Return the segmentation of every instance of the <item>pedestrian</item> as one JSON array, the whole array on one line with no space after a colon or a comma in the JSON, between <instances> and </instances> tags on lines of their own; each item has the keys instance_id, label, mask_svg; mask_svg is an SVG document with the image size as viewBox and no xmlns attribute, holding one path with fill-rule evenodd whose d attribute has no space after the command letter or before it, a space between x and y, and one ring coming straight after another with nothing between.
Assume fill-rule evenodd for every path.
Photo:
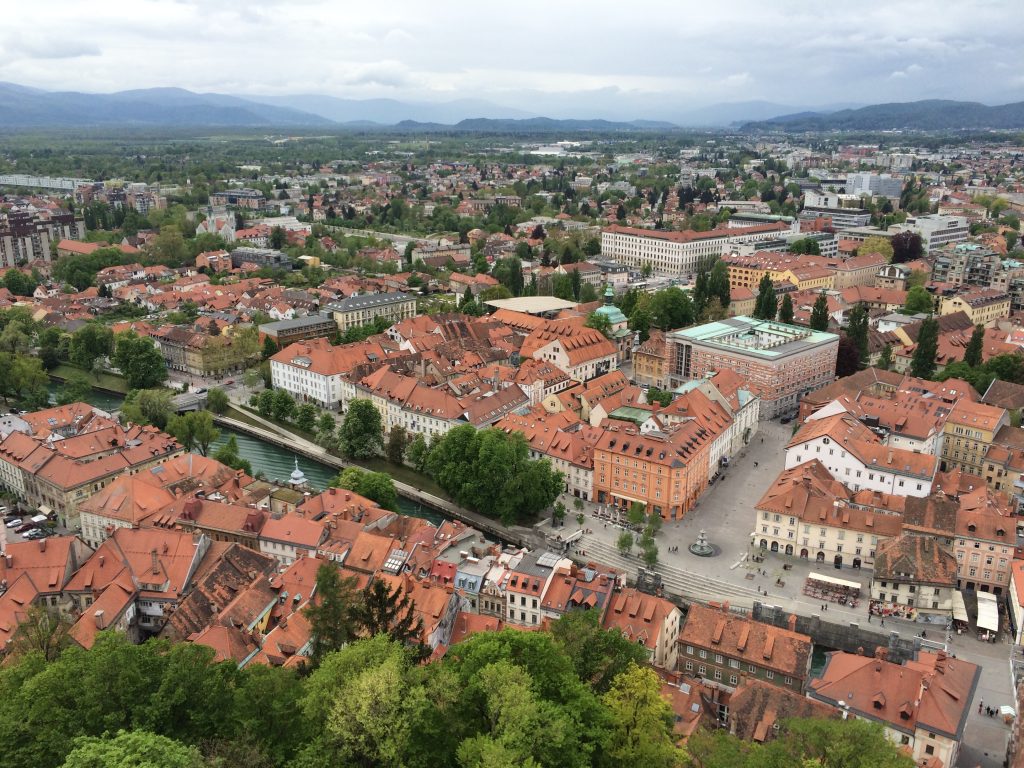
<instances>
[{"instance_id":1,"label":"pedestrian","mask_svg":"<svg viewBox=\"0 0 1024 768\"><path fill-rule=\"evenodd\" d=\"M880 623L881 624L879 625L884 627L884 618L882 618Z\"/></svg>"},{"instance_id":2,"label":"pedestrian","mask_svg":"<svg viewBox=\"0 0 1024 768\"><path fill-rule=\"evenodd\" d=\"M978 710L979 715L982 711L983 707L983 700L979 701Z\"/></svg>"},{"instance_id":3,"label":"pedestrian","mask_svg":"<svg viewBox=\"0 0 1024 768\"><path fill-rule=\"evenodd\" d=\"M758 467L758 462L756 461L754 461L754 466L755 468Z\"/></svg>"},{"instance_id":4,"label":"pedestrian","mask_svg":"<svg viewBox=\"0 0 1024 768\"><path fill-rule=\"evenodd\" d=\"M871 623L872 619L871 620L871 615L869 612L868 619L868 623Z\"/></svg>"}]
</instances>

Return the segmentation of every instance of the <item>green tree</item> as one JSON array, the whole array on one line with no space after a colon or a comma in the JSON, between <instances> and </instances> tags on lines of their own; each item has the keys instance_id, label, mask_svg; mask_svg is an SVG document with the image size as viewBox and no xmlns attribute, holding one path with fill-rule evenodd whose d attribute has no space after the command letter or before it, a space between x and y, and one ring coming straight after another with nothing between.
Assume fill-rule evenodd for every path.
<instances>
[{"instance_id":1,"label":"green tree","mask_svg":"<svg viewBox=\"0 0 1024 768\"><path fill-rule=\"evenodd\" d=\"M310 623L312 641L311 662L314 667L319 666L327 654L337 651L356 638L358 627L357 615L361 600L354 577L343 577L337 565L332 562L325 562L317 569L314 597L302 611Z\"/></svg>"},{"instance_id":2,"label":"green tree","mask_svg":"<svg viewBox=\"0 0 1024 768\"><path fill-rule=\"evenodd\" d=\"M410 443L406 452L406 457L410 465L418 472L423 472L426 470L427 460L429 453L429 447L425 438L422 434L417 434Z\"/></svg>"},{"instance_id":3,"label":"green tree","mask_svg":"<svg viewBox=\"0 0 1024 768\"><path fill-rule=\"evenodd\" d=\"M923 379L931 379L935 372L938 347L939 328L938 321L932 315L923 321L919 330L915 348L911 362L911 375Z\"/></svg>"},{"instance_id":4,"label":"green tree","mask_svg":"<svg viewBox=\"0 0 1024 768\"><path fill-rule=\"evenodd\" d=\"M272 414L274 418L280 421L288 421L295 415L296 409L296 402L288 391L283 389L273 390Z\"/></svg>"},{"instance_id":5,"label":"green tree","mask_svg":"<svg viewBox=\"0 0 1024 768\"><path fill-rule=\"evenodd\" d=\"M509 433L493 428L478 430L471 425L462 425L451 430L432 446L427 461L427 470L457 502L474 510L496 516L507 524L529 518L551 507L563 485L562 474L552 469L548 460L532 460L524 437L519 433Z\"/></svg>"},{"instance_id":6,"label":"green tree","mask_svg":"<svg viewBox=\"0 0 1024 768\"><path fill-rule=\"evenodd\" d=\"M406 451L409 444L409 438L405 429L400 426L395 426L389 433L385 452L388 460L393 464L401 466L404 462Z\"/></svg>"},{"instance_id":7,"label":"green tree","mask_svg":"<svg viewBox=\"0 0 1024 768\"><path fill-rule=\"evenodd\" d=\"M865 304L857 303L850 311L847 318L846 334L854 343L857 347L860 367L866 367L869 360L869 316Z\"/></svg>"},{"instance_id":8,"label":"green tree","mask_svg":"<svg viewBox=\"0 0 1024 768\"><path fill-rule=\"evenodd\" d=\"M618 536L616 544L621 555L625 556L630 553L635 543L634 534L628 531L625 531Z\"/></svg>"},{"instance_id":9,"label":"green tree","mask_svg":"<svg viewBox=\"0 0 1024 768\"><path fill-rule=\"evenodd\" d=\"M865 255L875 253L881 254L887 261L891 261L893 257L894 251L893 246L887 238L879 236L867 237L857 249L857 255Z\"/></svg>"},{"instance_id":10,"label":"green tree","mask_svg":"<svg viewBox=\"0 0 1024 768\"><path fill-rule=\"evenodd\" d=\"M921 313L927 314L933 312L934 298L923 286L914 286L909 289L906 298L904 308L904 312L911 315Z\"/></svg>"},{"instance_id":11,"label":"green tree","mask_svg":"<svg viewBox=\"0 0 1024 768\"><path fill-rule=\"evenodd\" d=\"M164 358L151 339L140 337L131 331L116 334L112 361L122 374L131 389L151 389L163 383L167 377L167 372Z\"/></svg>"},{"instance_id":12,"label":"green tree","mask_svg":"<svg viewBox=\"0 0 1024 768\"><path fill-rule=\"evenodd\" d=\"M168 225L161 228L150 249L150 253L156 262L171 267L180 267L185 265L189 258L181 228L175 225Z\"/></svg>"},{"instance_id":13,"label":"green tree","mask_svg":"<svg viewBox=\"0 0 1024 768\"><path fill-rule=\"evenodd\" d=\"M236 437L232 434L225 443L213 454L213 458L223 464L234 469L244 471L246 475L252 476L253 472L251 464L248 460L241 457L239 448Z\"/></svg>"},{"instance_id":14,"label":"green tree","mask_svg":"<svg viewBox=\"0 0 1024 768\"><path fill-rule=\"evenodd\" d=\"M272 390L263 390L256 398L256 407L261 416L265 418L271 418L274 412L275 402L275 392Z\"/></svg>"},{"instance_id":15,"label":"green tree","mask_svg":"<svg viewBox=\"0 0 1024 768\"><path fill-rule=\"evenodd\" d=\"M777 313L778 303L773 284L769 275L766 272L759 284L753 315L754 318L764 320L774 320Z\"/></svg>"},{"instance_id":16,"label":"green tree","mask_svg":"<svg viewBox=\"0 0 1024 768\"><path fill-rule=\"evenodd\" d=\"M584 326L597 330L607 337L610 337L611 331L611 324L608 315L594 311L587 316Z\"/></svg>"},{"instance_id":17,"label":"green tree","mask_svg":"<svg viewBox=\"0 0 1024 768\"><path fill-rule=\"evenodd\" d=\"M221 388L213 387L207 393L206 406L209 411L217 415L224 414L228 409L230 402L227 393Z\"/></svg>"},{"instance_id":18,"label":"green tree","mask_svg":"<svg viewBox=\"0 0 1024 768\"><path fill-rule=\"evenodd\" d=\"M893 360L893 350L891 344L886 344L883 349L878 362L877 367L884 370L888 370L891 368Z\"/></svg>"},{"instance_id":19,"label":"green tree","mask_svg":"<svg viewBox=\"0 0 1024 768\"><path fill-rule=\"evenodd\" d=\"M19 622L12 638L8 651L15 659L30 654L38 654L48 662L53 662L60 656L61 652L72 643L69 633L71 623L67 616L60 612L52 612L41 603L31 606L19 616Z\"/></svg>"},{"instance_id":20,"label":"green tree","mask_svg":"<svg viewBox=\"0 0 1024 768\"><path fill-rule=\"evenodd\" d=\"M333 416L329 413L324 412L320 415L316 424L316 440L317 444L331 451L337 450L337 439L336 432L337 424Z\"/></svg>"},{"instance_id":21,"label":"green tree","mask_svg":"<svg viewBox=\"0 0 1024 768\"><path fill-rule=\"evenodd\" d=\"M890 243L893 250L892 263L896 264L909 262L922 258L924 254L922 239L920 235L908 230L896 234L890 239Z\"/></svg>"},{"instance_id":22,"label":"green tree","mask_svg":"<svg viewBox=\"0 0 1024 768\"><path fill-rule=\"evenodd\" d=\"M121 412L121 420L137 424L151 424L161 429L165 428L174 412L172 400L174 395L168 390L158 389L131 390L122 405Z\"/></svg>"},{"instance_id":23,"label":"green tree","mask_svg":"<svg viewBox=\"0 0 1024 768\"><path fill-rule=\"evenodd\" d=\"M627 520L631 525L640 526L644 524L646 520L646 506L640 502L633 502L630 506L627 512Z\"/></svg>"},{"instance_id":24,"label":"green tree","mask_svg":"<svg viewBox=\"0 0 1024 768\"><path fill-rule=\"evenodd\" d=\"M606 735L605 754L608 765L621 766L632 765L671 768L680 764L682 754L676 749L673 731L675 716L671 706L661 694L661 680L651 668L633 663L613 680L611 689L601 698L609 713L610 727Z\"/></svg>"},{"instance_id":25,"label":"green tree","mask_svg":"<svg viewBox=\"0 0 1024 768\"><path fill-rule=\"evenodd\" d=\"M983 350L984 344L985 330L983 326L979 324L974 329L964 354L964 362L971 367L978 367L982 362Z\"/></svg>"},{"instance_id":26,"label":"green tree","mask_svg":"<svg viewBox=\"0 0 1024 768\"><path fill-rule=\"evenodd\" d=\"M273 337L267 335L264 339L262 349L262 357L265 361L276 354L279 350L278 346Z\"/></svg>"},{"instance_id":27,"label":"green tree","mask_svg":"<svg viewBox=\"0 0 1024 768\"><path fill-rule=\"evenodd\" d=\"M422 620L416 616L412 599L398 584L392 589L387 582L378 579L373 581L364 594L362 600L355 609L354 615L360 627L368 635L387 634L393 641L406 645L419 646L423 629Z\"/></svg>"},{"instance_id":28,"label":"green tree","mask_svg":"<svg viewBox=\"0 0 1024 768\"><path fill-rule=\"evenodd\" d=\"M287 243L286 231L281 226L276 226L271 229L269 241L271 248L279 250L283 249Z\"/></svg>"},{"instance_id":29,"label":"green tree","mask_svg":"<svg viewBox=\"0 0 1024 768\"><path fill-rule=\"evenodd\" d=\"M803 238L794 242L789 246L789 251L794 254L799 254L820 255L820 246L817 240L813 238Z\"/></svg>"},{"instance_id":30,"label":"green tree","mask_svg":"<svg viewBox=\"0 0 1024 768\"><path fill-rule=\"evenodd\" d=\"M552 636L570 660L580 680L597 693L603 693L609 690L614 679L633 664L644 664L649 660L646 648L629 639L617 629L609 630L601 628L599 612L594 610L579 609L567 612L550 626Z\"/></svg>"},{"instance_id":31,"label":"green tree","mask_svg":"<svg viewBox=\"0 0 1024 768\"><path fill-rule=\"evenodd\" d=\"M64 405L77 402L87 402L92 392L92 387L87 376L84 373L74 372L69 374L58 393L57 400L57 405Z\"/></svg>"},{"instance_id":32,"label":"green tree","mask_svg":"<svg viewBox=\"0 0 1024 768\"><path fill-rule=\"evenodd\" d=\"M204 762L198 749L158 734L140 730L127 731L122 730L112 737L81 737L75 740L73 748L63 763L62 768L158 768L202 768Z\"/></svg>"},{"instance_id":33,"label":"green tree","mask_svg":"<svg viewBox=\"0 0 1024 768\"><path fill-rule=\"evenodd\" d=\"M310 433L315 432L317 425L317 421L318 409L313 403L302 403L297 407L294 424L299 429Z\"/></svg>"},{"instance_id":34,"label":"green tree","mask_svg":"<svg viewBox=\"0 0 1024 768\"><path fill-rule=\"evenodd\" d=\"M788 293L784 295L779 309L778 318L781 323L792 324L794 316L794 310L791 297Z\"/></svg>"},{"instance_id":35,"label":"green tree","mask_svg":"<svg viewBox=\"0 0 1024 768\"><path fill-rule=\"evenodd\" d=\"M172 416L167 423L167 431L178 440L187 452L197 449L202 456L207 456L211 445L220 437L220 430L215 427L212 416L208 411L194 411Z\"/></svg>"},{"instance_id":36,"label":"green tree","mask_svg":"<svg viewBox=\"0 0 1024 768\"><path fill-rule=\"evenodd\" d=\"M348 467L330 482L333 487L345 488L373 501L383 508L398 511L398 495L392 478L385 473L368 471L357 467Z\"/></svg>"},{"instance_id":37,"label":"green tree","mask_svg":"<svg viewBox=\"0 0 1024 768\"><path fill-rule=\"evenodd\" d=\"M350 458L365 459L379 455L383 448L383 427L380 413L370 400L358 398L350 401L344 420L338 431L341 452Z\"/></svg>"},{"instance_id":38,"label":"green tree","mask_svg":"<svg viewBox=\"0 0 1024 768\"><path fill-rule=\"evenodd\" d=\"M720 300L722 306L727 309L731 300L731 290L727 265L720 259L716 259L714 264L709 272L706 290L708 299L716 297Z\"/></svg>"},{"instance_id":39,"label":"green tree","mask_svg":"<svg viewBox=\"0 0 1024 768\"><path fill-rule=\"evenodd\" d=\"M69 350L69 359L71 363L85 370L90 370L97 359L108 356L113 348L113 334L110 328L93 322L84 325L71 335Z\"/></svg>"},{"instance_id":40,"label":"green tree","mask_svg":"<svg viewBox=\"0 0 1024 768\"><path fill-rule=\"evenodd\" d=\"M647 306L651 317L651 324L666 331L692 325L696 319L697 313L694 303L688 293L674 286L656 293L651 297Z\"/></svg>"},{"instance_id":41,"label":"green tree","mask_svg":"<svg viewBox=\"0 0 1024 768\"><path fill-rule=\"evenodd\" d=\"M826 294L823 292L818 295L812 308L809 324L812 330L824 332L828 330L829 320L830 316L828 306Z\"/></svg>"}]
</instances>

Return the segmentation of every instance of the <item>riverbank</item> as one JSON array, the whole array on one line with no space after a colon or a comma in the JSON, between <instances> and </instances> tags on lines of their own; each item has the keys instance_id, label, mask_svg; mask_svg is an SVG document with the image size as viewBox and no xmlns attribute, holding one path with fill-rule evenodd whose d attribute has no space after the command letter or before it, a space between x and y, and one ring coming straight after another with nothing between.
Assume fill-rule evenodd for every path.
<instances>
[{"instance_id":1,"label":"riverbank","mask_svg":"<svg viewBox=\"0 0 1024 768\"><path fill-rule=\"evenodd\" d=\"M97 376L91 372L66 363L62 363L47 373L50 379L59 383L64 383L71 375L81 374L87 377L92 388L105 394L116 395L123 398L128 392L127 384L122 377L106 372L102 372Z\"/></svg>"},{"instance_id":2,"label":"riverbank","mask_svg":"<svg viewBox=\"0 0 1024 768\"><path fill-rule=\"evenodd\" d=\"M410 483L395 478L392 468L362 464L345 460L330 453L320 446L254 414L241 412L234 406L227 414L213 416L216 423L341 471L348 467L357 467L373 471L382 471L392 476L398 494L407 499L437 510L454 519L458 520L502 541L520 546L532 546L534 537L531 529L523 526L505 526L497 521L461 507L448 500L423 490Z\"/></svg>"}]
</instances>

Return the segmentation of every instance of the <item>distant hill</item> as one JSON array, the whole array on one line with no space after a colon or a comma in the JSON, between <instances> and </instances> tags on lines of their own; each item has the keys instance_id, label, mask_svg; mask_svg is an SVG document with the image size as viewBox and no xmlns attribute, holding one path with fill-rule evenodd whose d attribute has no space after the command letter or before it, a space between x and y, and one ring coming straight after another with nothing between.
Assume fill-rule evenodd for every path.
<instances>
[{"instance_id":1,"label":"distant hill","mask_svg":"<svg viewBox=\"0 0 1024 768\"><path fill-rule=\"evenodd\" d=\"M452 125L404 120L394 126L397 130L418 131L450 131L484 133L540 133L589 131L605 132L659 130L670 130L678 128L674 124L662 121L639 120L628 122L619 122L600 119L587 120L573 119L555 119L543 117L521 119L502 119L474 118L462 120Z\"/></svg>"},{"instance_id":2,"label":"distant hill","mask_svg":"<svg viewBox=\"0 0 1024 768\"><path fill-rule=\"evenodd\" d=\"M743 129L750 131L770 130L791 132L849 130L909 130L932 131L994 129L1024 129L1024 101L998 106L988 106L980 103L945 100L925 100L915 102L878 104L855 109L846 109L827 114L802 112L744 124Z\"/></svg>"},{"instance_id":3,"label":"distant hill","mask_svg":"<svg viewBox=\"0 0 1024 768\"><path fill-rule=\"evenodd\" d=\"M537 114L498 105L482 99L459 99L451 101L431 103L409 102L386 98L364 99L350 99L310 94L280 96L256 96L251 99L267 104L301 110L344 124L367 123L393 125L405 120L444 125L454 124L461 120L473 117L500 119L513 119L533 117Z\"/></svg>"},{"instance_id":4,"label":"distant hill","mask_svg":"<svg viewBox=\"0 0 1024 768\"><path fill-rule=\"evenodd\" d=\"M223 126L227 127L314 126L332 126L332 121L317 115L289 108L279 107L219 94L201 94L177 88L159 88L135 90L106 94L42 91L8 83L0 83L0 128L23 128L89 126Z\"/></svg>"}]
</instances>

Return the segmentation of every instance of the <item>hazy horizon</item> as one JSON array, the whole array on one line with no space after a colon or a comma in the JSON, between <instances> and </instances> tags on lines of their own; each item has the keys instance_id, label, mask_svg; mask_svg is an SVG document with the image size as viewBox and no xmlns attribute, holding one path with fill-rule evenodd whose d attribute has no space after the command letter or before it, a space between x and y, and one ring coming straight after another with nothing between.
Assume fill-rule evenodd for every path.
<instances>
[{"instance_id":1,"label":"hazy horizon","mask_svg":"<svg viewBox=\"0 0 1024 768\"><path fill-rule=\"evenodd\" d=\"M767 4L740 2L697 8L661 1L630 12L630 6L526 2L494 9L457 0L439 7L401 1L382 6L354 7L318 0L149 0L92 4L55 0L47 4L21 5L0 30L0 80L45 89L103 93L140 88L171 87L257 98L305 94L429 103L477 98L514 111L560 118L672 119L710 105L761 101L800 108L939 98L998 104L1024 100L1024 78L1014 46L1013 5L1003 0L983 4L899 2L883 6L818 6L802 2Z\"/></svg>"}]
</instances>

